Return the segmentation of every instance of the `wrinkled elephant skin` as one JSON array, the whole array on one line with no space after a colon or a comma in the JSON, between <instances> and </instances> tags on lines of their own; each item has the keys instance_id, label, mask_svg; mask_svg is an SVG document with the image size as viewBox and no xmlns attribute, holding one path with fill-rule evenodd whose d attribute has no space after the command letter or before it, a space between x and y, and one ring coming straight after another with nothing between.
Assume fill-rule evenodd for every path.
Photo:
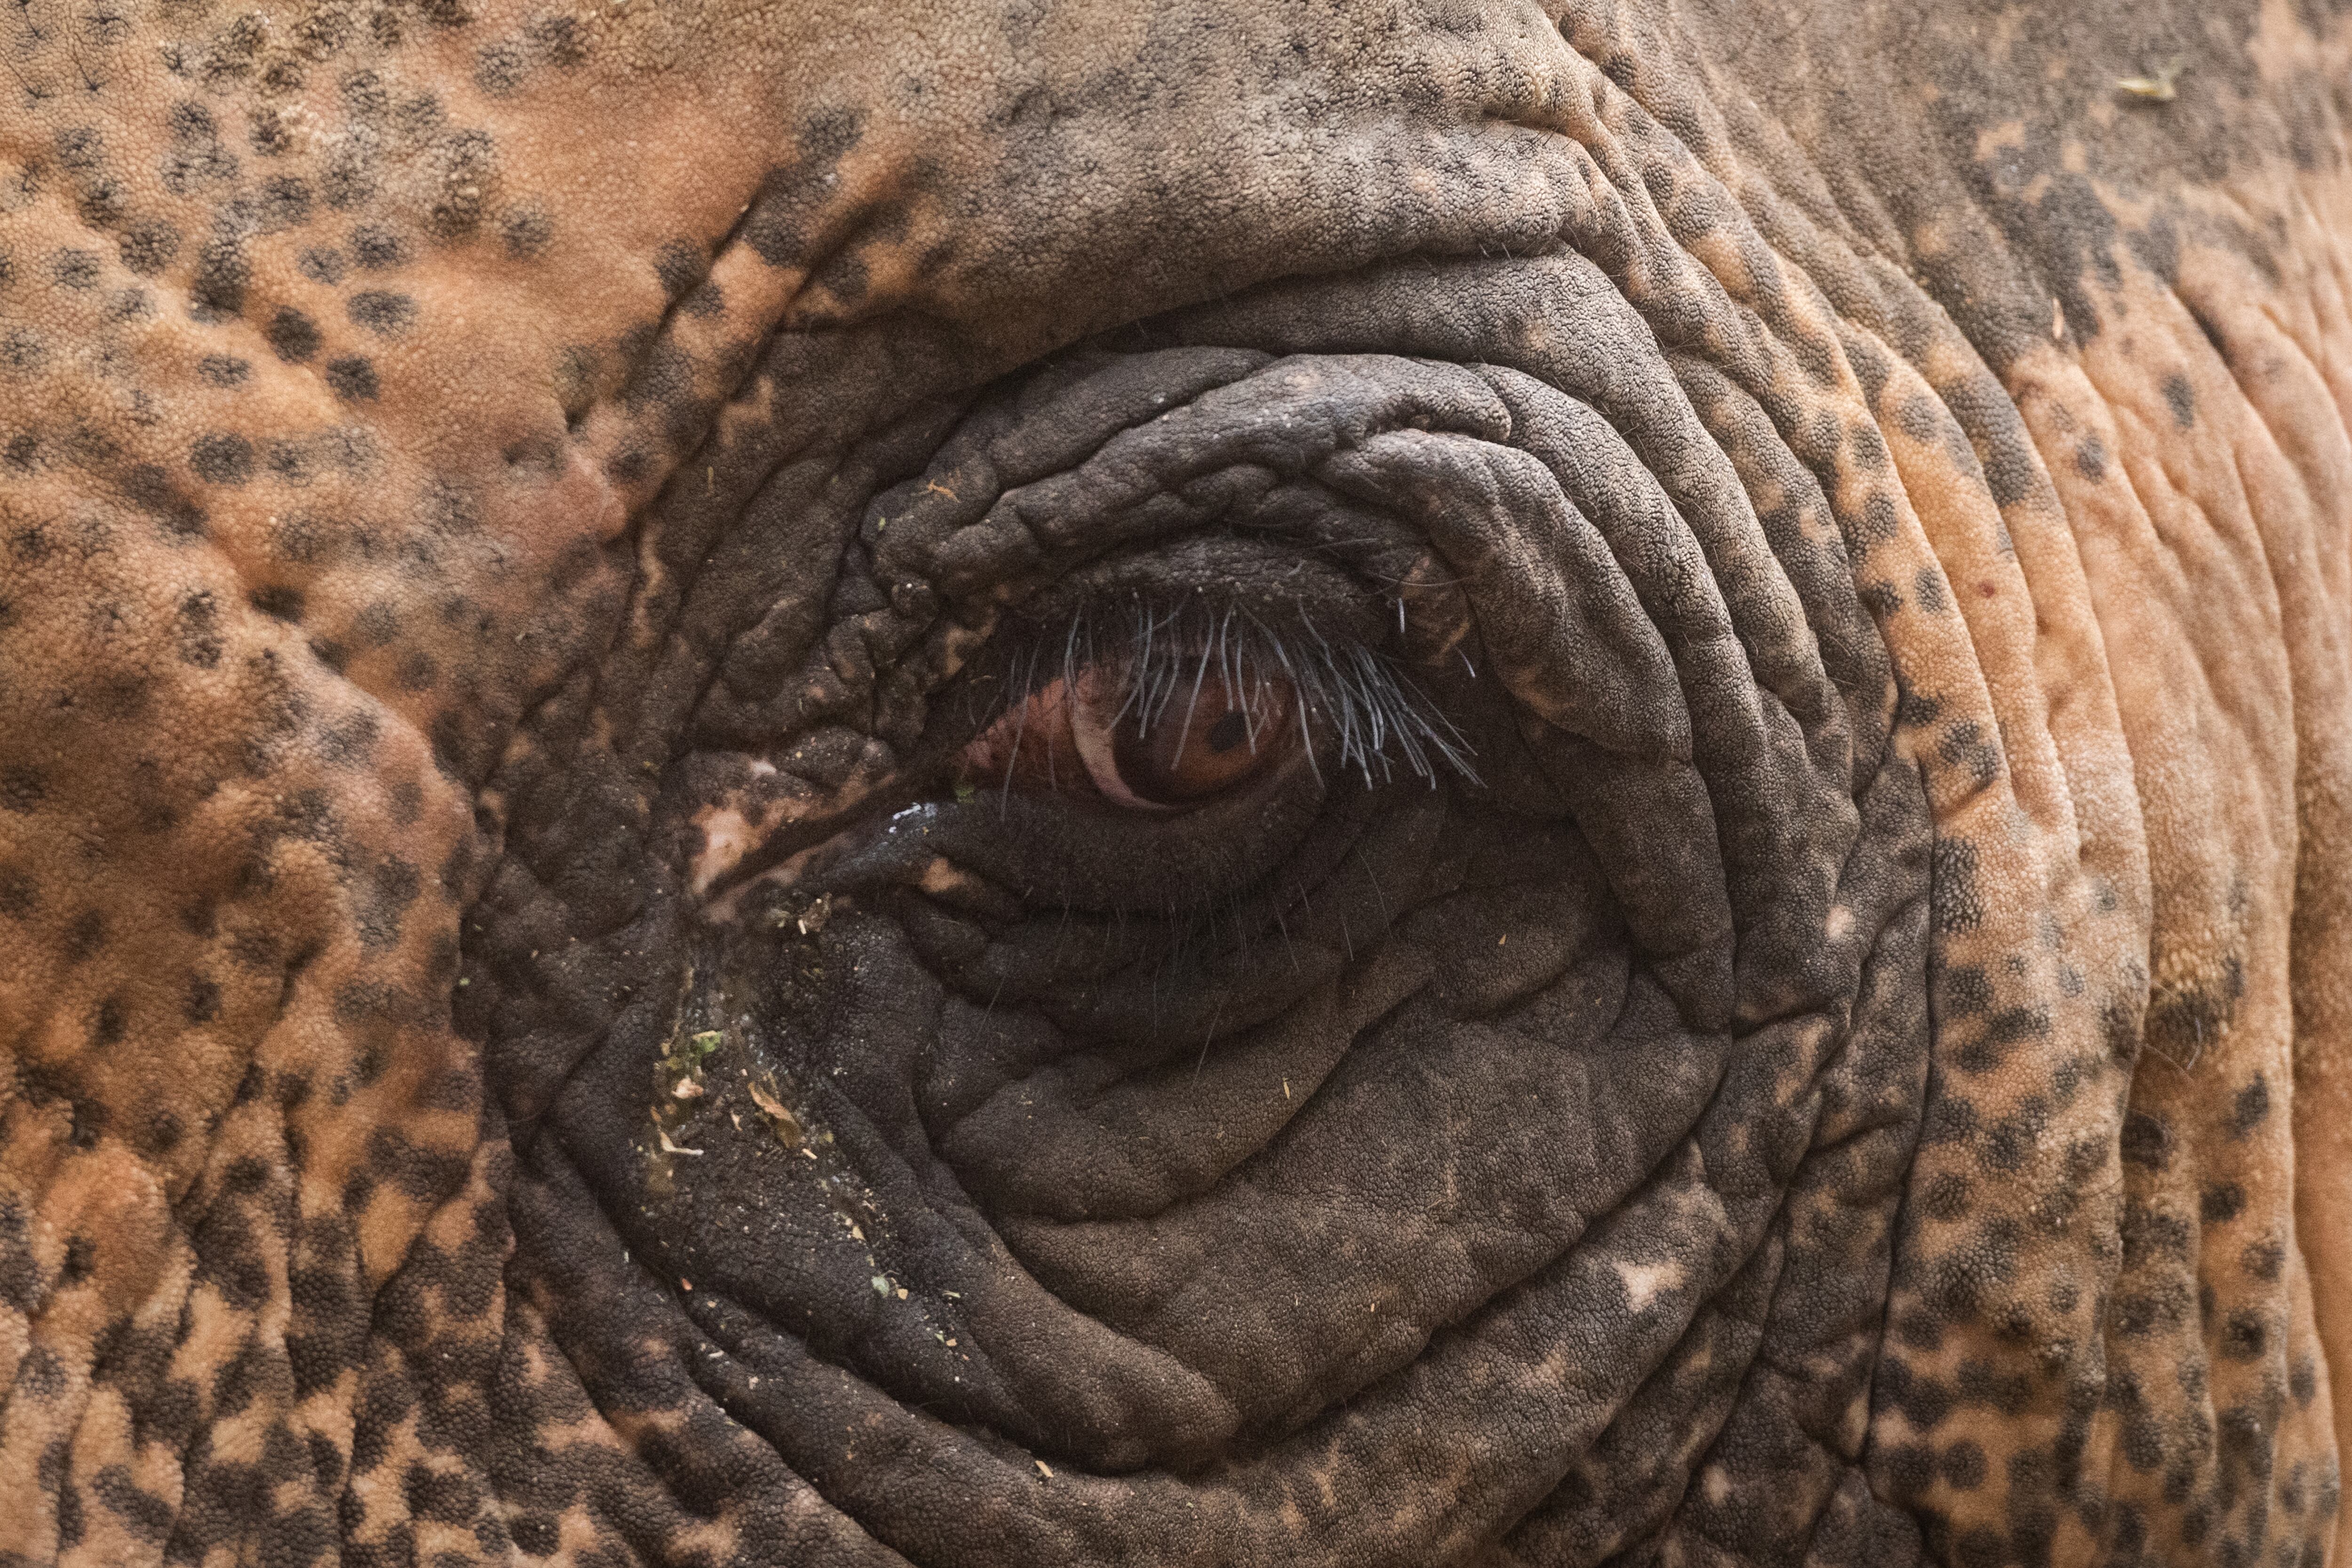
<instances>
[{"instance_id":1,"label":"wrinkled elephant skin","mask_svg":"<svg viewBox=\"0 0 2352 1568\"><path fill-rule=\"evenodd\" d=\"M2337 1561L2352 1278L2352 19L2325 0L1979 0L735 5L731 0L19 0L0 20L0 1564L2300 1564Z\"/></svg>"}]
</instances>

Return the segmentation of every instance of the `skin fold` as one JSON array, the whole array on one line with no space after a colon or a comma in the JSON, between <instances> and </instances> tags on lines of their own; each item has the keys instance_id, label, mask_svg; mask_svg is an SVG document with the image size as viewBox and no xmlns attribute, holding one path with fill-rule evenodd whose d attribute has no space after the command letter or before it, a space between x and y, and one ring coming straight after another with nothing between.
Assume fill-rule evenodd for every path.
<instances>
[{"instance_id":1,"label":"skin fold","mask_svg":"<svg viewBox=\"0 0 2352 1568\"><path fill-rule=\"evenodd\" d=\"M1362 4L795 5L501 0L26 1L0 20L0 1563L2313 1564L2342 1560L2337 1377L2352 1357L2352 23L2327 3ZM1118 798L1108 740L1052 739L1127 669L1201 689L1211 665L1308 715L1180 805Z\"/></svg>"}]
</instances>

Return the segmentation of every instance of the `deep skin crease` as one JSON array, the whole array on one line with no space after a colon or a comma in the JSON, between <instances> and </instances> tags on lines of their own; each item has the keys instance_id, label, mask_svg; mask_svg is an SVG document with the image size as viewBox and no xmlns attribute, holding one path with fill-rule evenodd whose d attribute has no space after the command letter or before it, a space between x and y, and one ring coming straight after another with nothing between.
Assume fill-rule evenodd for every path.
<instances>
[{"instance_id":1,"label":"deep skin crease","mask_svg":"<svg viewBox=\"0 0 2352 1568\"><path fill-rule=\"evenodd\" d=\"M26 0L0 19L0 1563L2324 1563L2340 1541L2338 1375L2352 1354L2352 22L2325 3L1318 5L854 5ZM1339 742L1186 811L1136 816L1074 788L973 788L957 754L1070 650L1160 616L1380 662L1464 746L1465 765L1349 765Z\"/></svg>"}]
</instances>

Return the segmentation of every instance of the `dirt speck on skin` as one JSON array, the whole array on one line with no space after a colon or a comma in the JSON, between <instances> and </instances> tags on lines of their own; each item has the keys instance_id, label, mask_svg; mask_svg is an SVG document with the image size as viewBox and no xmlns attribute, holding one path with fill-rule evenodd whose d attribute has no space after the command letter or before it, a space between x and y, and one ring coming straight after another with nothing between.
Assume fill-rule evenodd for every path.
<instances>
[{"instance_id":1,"label":"dirt speck on skin","mask_svg":"<svg viewBox=\"0 0 2352 1568\"><path fill-rule=\"evenodd\" d=\"M769 1087L765 1087L747 1075L746 1089L754 1103L768 1120L778 1138L787 1148L799 1149L805 1147L805 1139L799 1121Z\"/></svg>"},{"instance_id":2,"label":"dirt speck on skin","mask_svg":"<svg viewBox=\"0 0 2352 1568\"><path fill-rule=\"evenodd\" d=\"M2126 77L2118 79L2116 84L2117 90L2138 100L2157 103L2171 103L2178 96L2178 79L2189 64L2184 57L2176 57L2150 75Z\"/></svg>"}]
</instances>

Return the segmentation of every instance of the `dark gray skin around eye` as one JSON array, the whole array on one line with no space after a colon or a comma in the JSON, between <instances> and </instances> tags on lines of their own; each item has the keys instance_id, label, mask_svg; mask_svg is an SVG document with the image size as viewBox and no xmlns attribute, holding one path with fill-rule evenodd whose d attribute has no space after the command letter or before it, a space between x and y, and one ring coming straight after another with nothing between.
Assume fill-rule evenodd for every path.
<instances>
[{"instance_id":1,"label":"dark gray skin around eye","mask_svg":"<svg viewBox=\"0 0 2352 1568\"><path fill-rule=\"evenodd\" d=\"M0 1563L1378 1567L2317 1564L2344 1559L2338 1451L2352 1334L2352 356L2338 263L2352 237L2352 21L2329 4L1276 4L1089 0L1072 5L175 5L73 16L35 2L15 18L0 145ZM1159 730L1093 710L1068 705L1134 690Z\"/></svg>"}]
</instances>

